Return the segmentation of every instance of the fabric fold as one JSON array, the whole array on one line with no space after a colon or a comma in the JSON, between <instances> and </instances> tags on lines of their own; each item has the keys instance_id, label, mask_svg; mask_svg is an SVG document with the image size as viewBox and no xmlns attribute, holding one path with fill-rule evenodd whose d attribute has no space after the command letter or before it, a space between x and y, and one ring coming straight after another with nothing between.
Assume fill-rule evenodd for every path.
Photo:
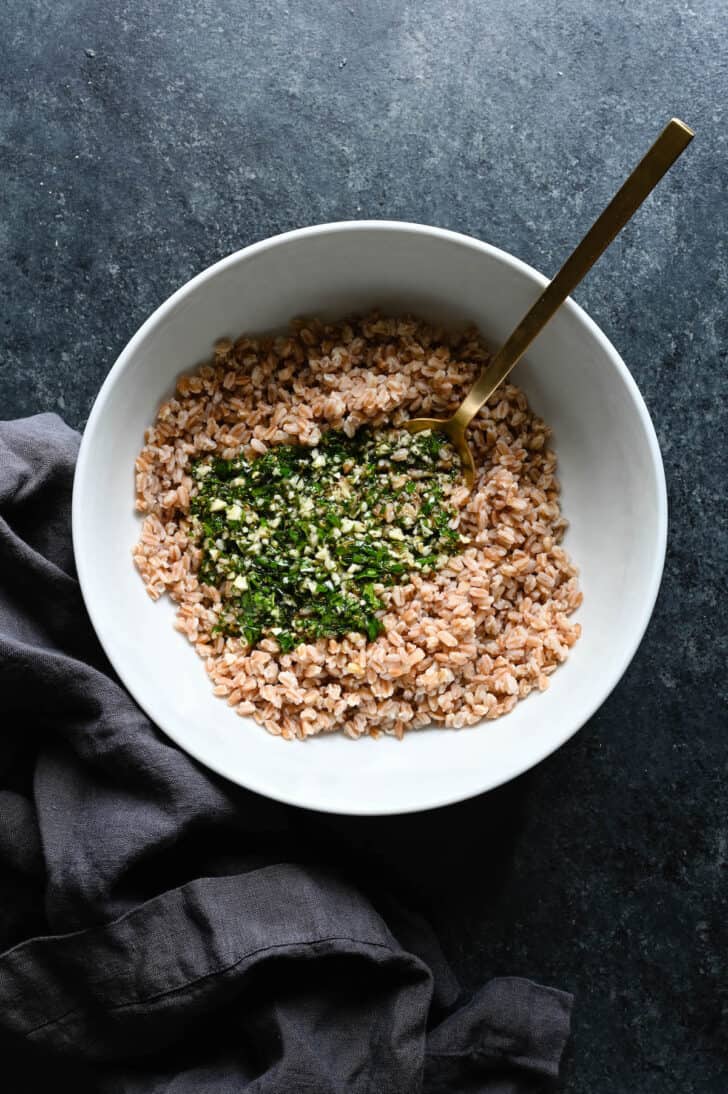
<instances>
[{"instance_id":1,"label":"fabric fold","mask_svg":"<svg viewBox=\"0 0 728 1094\"><path fill-rule=\"evenodd\" d=\"M516 978L493 980L466 1001L430 926L386 893L365 891L330 867L316 864L317 848L296 837L302 814L237 788L198 766L152 725L116 679L92 631L75 577L70 536L71 487L79 437L52 414L0 425L0 876L5 896L0 923L0 1046L13 1093L53 1083L112 1094L258 1092L268 1094L431 1094L439 1090L500 1094L541 1091L556 1076L569 1028L571 996Z\"/></svg>"}]
</instances>

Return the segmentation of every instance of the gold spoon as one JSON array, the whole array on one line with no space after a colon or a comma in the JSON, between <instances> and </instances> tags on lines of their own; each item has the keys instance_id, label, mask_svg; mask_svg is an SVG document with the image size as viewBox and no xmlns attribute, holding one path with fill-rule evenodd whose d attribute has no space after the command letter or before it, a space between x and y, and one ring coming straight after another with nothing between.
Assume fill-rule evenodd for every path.
<instances>
[{"instance_id":1,"label":"gold spoon","mask_svg":"<svg viewBox=\"0 0 728 1094\"><path fill-rule=\"evenodd\" d=\"M428 430L443 432L449 437L460 457L466 484L472 489L475 472L474 461L465 436L466 429L481 407L506 377L532 342L687 146L695 134L683 121L673 118L669 123L625 182L487 366L453 415L447 419L423 418L413 419L403 424L405 429L412 433Z\"/></svg>"}]
</instances>

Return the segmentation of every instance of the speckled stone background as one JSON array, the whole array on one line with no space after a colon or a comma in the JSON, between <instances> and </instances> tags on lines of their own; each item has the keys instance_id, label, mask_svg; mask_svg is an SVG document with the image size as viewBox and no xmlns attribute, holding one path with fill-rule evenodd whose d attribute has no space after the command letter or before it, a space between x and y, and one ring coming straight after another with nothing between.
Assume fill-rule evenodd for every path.
<instances>
[{"instance_id":1,"label":"speckled stone background","mask_svg":"<svg viewBox=\"0 0 728 1094\"><path fill-rule=\"evenodd\" d=\"M457 228L498 245L551 273L670 115L679 114L698 131L691 149L575 295L623 353L647 401L662 444L670 493L671 534L664 584L647 638L618 689L577 738L528 776L488 797L429 815L380 821L299 820L323 847L350 849L355 866L388 880L431 916L466 989L501 971L532 976L576 992L575 1028L560 1089L581 1094L724 1094L728 1089L728 864L726 671L726 395L728 196L728 9L724 0L493 0L342 0L126 0L4 0L0 8L0 414L7 418L53 409L81 428L101 382L125 342L151 310L193 273L247 243L296 226L343 218L393 217Z\"/></svg>"}]
</instances>

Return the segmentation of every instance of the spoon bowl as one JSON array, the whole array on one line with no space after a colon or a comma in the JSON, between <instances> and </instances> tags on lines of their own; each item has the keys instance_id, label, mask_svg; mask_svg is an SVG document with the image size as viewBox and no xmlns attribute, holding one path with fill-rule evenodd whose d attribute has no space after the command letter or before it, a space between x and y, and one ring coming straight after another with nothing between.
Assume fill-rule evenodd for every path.
<instances>
[{"instance_id":1,"label":"spoon bowl","mask_svg":"<svg viewBox=\"0 0 728 1094\"><path fill-rule=\"evenodd\" d=\"M465 436L465 432L456 421L454 417L446 419L424 418L411 419L404 424L404 428L411 434L427 431L439 432L445 434L451 442L460 458L462 473L468 488L472 489L475 478L475 466L471 451Z\"/></svg>"}]
</instances>

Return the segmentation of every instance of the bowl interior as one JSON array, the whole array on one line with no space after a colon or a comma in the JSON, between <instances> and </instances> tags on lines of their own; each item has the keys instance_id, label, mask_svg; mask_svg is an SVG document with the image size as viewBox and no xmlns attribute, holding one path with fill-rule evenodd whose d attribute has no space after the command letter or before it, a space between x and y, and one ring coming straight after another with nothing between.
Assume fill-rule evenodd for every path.
<instances>
[{"instance_id":1,"label":"bowl interior","mask_svg":"<svg viewBox=\"0 0 728 1094\"><path fill-rule=\"evenodd\" d=\"M432 229L383 222L335 225L291 233L229 257L185 286L152 316L121 355L99 395L85 433L74 487L74 546L83 592L94 626L119 676L154 721L195 757L240 784L279 799L312 808L345 813L387 813L426 808L458 800L493 787L531 767L572 735L604 700L633 656L650 616L661 575L666 523L664 478L654 432L639 393L613 347L578 307L568 301L513 373L534 407L553 429L568 528L566 546L581 569L584 604L578 614L584 634L543 695L530 696L505 718L460 731L429 729L395 739L350 741L336 734L300 744L282 742L214 697L203 667L189 643L172 628L173 605L149 600L130 557L141 524L133 509L133 463L160 401L171 393L177 375L205 360L218 337L283 327L293 315L316 314L334 318L376 306L387 312L411 311L451 323L476 322L494 345L505 337L536 296L545 280L528 267L500 251L464 237Z\"/></svg>"}]
</instances>

